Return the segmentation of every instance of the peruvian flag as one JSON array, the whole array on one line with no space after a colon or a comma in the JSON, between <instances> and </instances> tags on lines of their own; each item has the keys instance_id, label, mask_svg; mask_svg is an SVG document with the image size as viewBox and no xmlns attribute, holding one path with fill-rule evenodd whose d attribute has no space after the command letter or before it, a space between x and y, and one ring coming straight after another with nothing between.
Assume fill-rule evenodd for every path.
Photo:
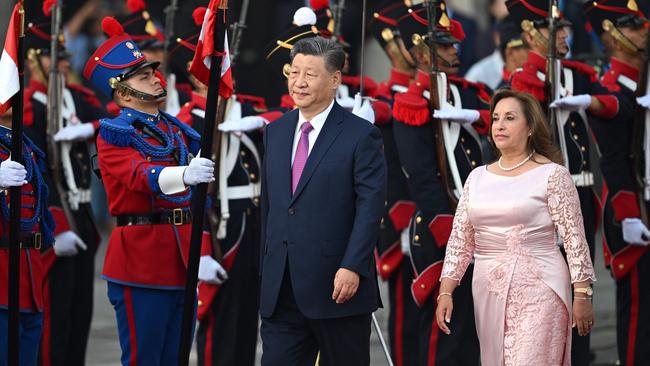
<instances>
[{"instance_id":1,"label":"peruvian flag","mask_svg":"<svg viewBox=\"0 0 650 366\"><path fill-rule=\"evenodd\" d=\"M19 10L20 2L14 7L10 20L2 55L0 58L0 80L2 80L3 86L0 90L0 113L6 112L11 106L10 100L19 90L19 85L18 56L18 43L20 20Z\"/></svg>"},{"instance_id":2,"label":"peruvian flag","mask_svg":"<svg viewBox=\"0 0 650 366\"><path fill-rule=\"evenodd\" d=\"M217 12L219 4L221 0L210 0L204 17L200 34L192 63L189 71L203 83L207 85L209 82L209 72L211 65L212 57L217 55L214 37L214 30L217 25ZM233 93L233 84L228 43L227 31L224 38L224 52L221 67L221 83L219 89L219 95L225 98L229 98ZM226 22L218 22L224 26Z\"/></svg>"}]
</instances>

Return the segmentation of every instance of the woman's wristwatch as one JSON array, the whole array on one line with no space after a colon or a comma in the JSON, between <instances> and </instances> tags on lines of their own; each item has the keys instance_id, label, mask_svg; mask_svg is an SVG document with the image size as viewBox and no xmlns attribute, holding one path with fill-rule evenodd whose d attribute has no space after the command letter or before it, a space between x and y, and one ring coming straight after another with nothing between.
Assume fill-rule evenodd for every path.
<instances>
[{"instance_id":1,"label":"woman's wristwatch","mask_svg":"<svg viewBox=\"0 0 650 366\"><path fill-rule=\"evenodd\" d=\"M578 293L583 294L587 296L593 296L593 290L591 286L586 286L588 287L580 287L574 288L574 293Z\"/></svg>"}]
</instances>

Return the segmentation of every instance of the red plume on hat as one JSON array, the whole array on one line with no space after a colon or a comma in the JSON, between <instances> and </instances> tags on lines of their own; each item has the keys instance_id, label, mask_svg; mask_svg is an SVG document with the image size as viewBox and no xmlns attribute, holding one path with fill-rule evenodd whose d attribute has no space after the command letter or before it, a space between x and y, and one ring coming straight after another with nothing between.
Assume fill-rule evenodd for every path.
<instances>
[{"instance_id":1,"label":"red plume on hat","mask_svg":"<svg viewBox=\"0 0 650 366\"><path fill-rule=\"evenodd\" d=\"M329 6L329 0L310 0L310 7L315 11L330 7Z\"/></svg>"},{"instance_id":2,"label":"red plume on hat","mask_svg":"<svg viewBox=\"0 0 650 366\"><path fill-rule=\"evenodd\" d=\"M140 11L142 11L146 9L146 5L144 1L145 0L127 0L127 8L133 13Z\"/></svg>"},{"instance_id":3,"label":"red plume on hat","mask_svg":"<svg viewBox=\"0 0 650 366\"><path fill-rule=\"evenodd\" d=\"M109 16L102 19L102 28L104 32L108 37L119 36L124 34L124 29L122 26L115 18Z\"/></svg>"},{"instance_id":4,"label":"red plume on hat","mask_svg":"<svg viewBox=\"0 0 650 366\"><path fill-rule=\"evenodd\" d=\"M451 19L450 20L450 24L449 31L451 35L455 38L460 41L463 41L466 35L465 34L461 23L455 20Z\"/></svg>"},{"instance_id":5,"label":"red plume on hat","mask_svg":"<svg viewBox=\"0 0 650 366\"><path fill-rule=\"evenodd\" d=\"M192 15L195 25L199 26L202 25L207 9L206 7L198 7L193 11Z\"/></svg>"},{"instance_id":6,"label":"red plume on hat","mask_svg":"<svg viewBox=\"0 0 650 366\"><path fill-rule=\"evenodd\" d=\"M46 17L50 17L51 15L52 7L56 4L57 0L45 0L42 8L43 12Z\"/></svg>"}]
</instances>

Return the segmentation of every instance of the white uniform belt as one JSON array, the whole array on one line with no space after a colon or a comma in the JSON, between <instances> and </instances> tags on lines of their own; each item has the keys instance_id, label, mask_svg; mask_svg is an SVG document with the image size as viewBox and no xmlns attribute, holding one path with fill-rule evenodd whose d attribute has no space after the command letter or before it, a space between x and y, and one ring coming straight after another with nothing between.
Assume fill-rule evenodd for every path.
<instances>
[{"instance_id":1,"label":"white uniform belt","mask_svg":"<svg viewBox=\"0 0 650 366\"><path fill-rule=\"evenodd\" d=\"M252 199L260 196L261 186L259 182L251 183L247 185L236 186L228 187L227 190L227 196L229 200L242 199Z\"/></svg>"},{"instance_id":2,"label":"white uniform belt","mask_svg":"<svg viewBox=\"0 0 650 366\"><path fill-rule=\"evenodd\" d=\"M574 184L578 187L589 187L594 185L594 178L593 173L587 171L583 171L583 172L576 174L572 174L572 178L574 182Z\"/></svg>"}]
</instances>

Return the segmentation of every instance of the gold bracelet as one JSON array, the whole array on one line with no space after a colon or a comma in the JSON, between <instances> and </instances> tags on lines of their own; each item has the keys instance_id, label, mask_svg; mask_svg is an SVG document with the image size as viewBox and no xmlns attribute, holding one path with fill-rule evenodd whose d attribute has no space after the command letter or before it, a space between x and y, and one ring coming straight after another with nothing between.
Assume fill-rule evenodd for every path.
<instances>
[{"instance_id":1,"label":"gold bracelet","mask_svg":"<svg viewBox=\"0 0 650 366\"><path fill-rule=\"evenodd\" d=\"M574 296L574 299L584 300L586 301L588 300L592 300L592 297L586 297L578 296Z\"/></svg>"},{"instance_id":2,"label":"gold bracelet","mask_svg":"<svg viewBox=\"0 0 650 366\"><path fill-rule=\"evenodd\" d=\"M452 297L452 301L453 299L452 293L446 292L442 292L440 293L439 294L436 299L436 303L438 303L441 296L447 295L448 296Z\"/></svg>"}]
</instances>

